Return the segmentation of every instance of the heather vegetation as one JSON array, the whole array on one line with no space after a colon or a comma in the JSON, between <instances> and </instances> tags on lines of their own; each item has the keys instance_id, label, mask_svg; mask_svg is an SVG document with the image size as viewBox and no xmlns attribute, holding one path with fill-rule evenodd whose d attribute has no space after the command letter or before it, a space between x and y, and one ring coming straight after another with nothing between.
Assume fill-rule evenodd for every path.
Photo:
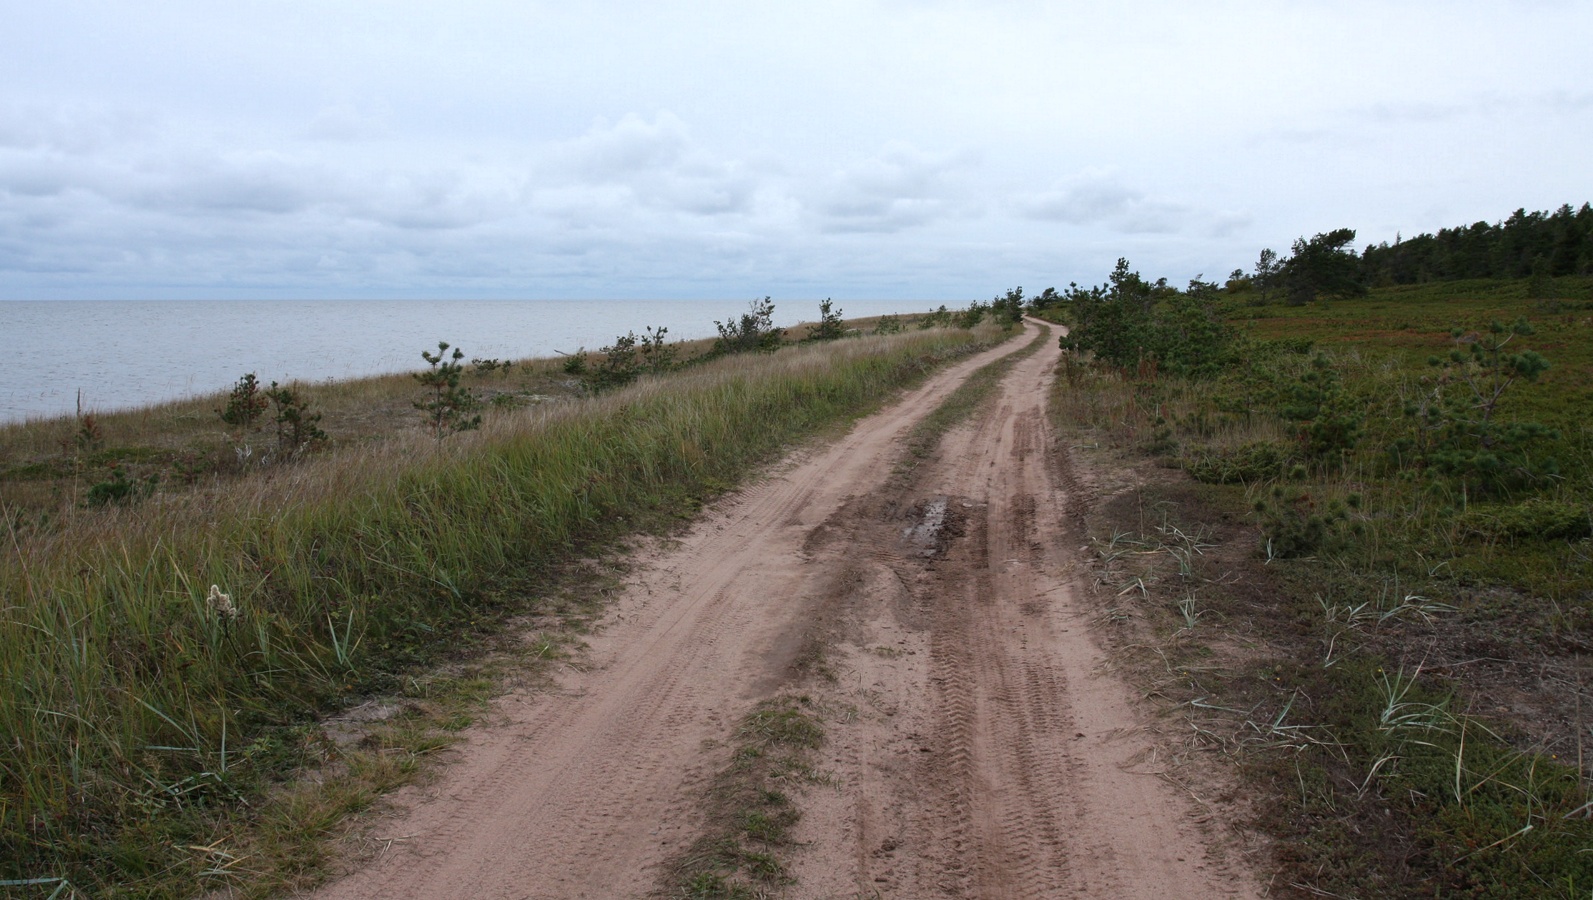
<instances>
[{"instance_id":1,"label":"heather vegetation","mask_svg":"<svg viewBox=\"0 0 1593 900\"><path fill-rule=\"evenodd\" d=\"M637 341L629 332L582 372L550 360L465 365L463 351L441 343L418 374L333 385L262 386L247 374L225 396L129 413L0 428L0 508L8 551L0 565L0 734L0 881L38 880L26 888L94 896L180 896L231 886L253 891L314 881L321 838L380 791L401 783L471 715L439 704L439 683L456 697L491 692L481 678L437 678L430 668L520 617L557 618L569 567L636 529L663 529L801 437L861 413L939 364L1004 337L1001 329L902 331L795 345L762 318L766 300L713 343L665 344L662 328ZM324 715L375 698L396 710L390 729L350 744L321 726ZM321 773L310 792L286 786L307 766ZM274 428L274 454L255 447Z\"/></svg>"},{"instance_id":2,"label":"heather vegetation","mask_svg":"<svg viewBox=\"0 0 1593 900\"><path fill-rule=\"evenodd\" d=\"M1160 462L1164 476L1133 475L1135 508L1103 513L1093 534L1109 619L1145 616L1165 623L1158 692L1182 700L1206 749L1223 749L1274 790L1263 824L1279 839L1280 879L1303 896L1582 897L1593 887L1593 745L1593 663L1593 442L1587 397L1593 382L1593 280L1585 270L1586 206L1403 241L1412 254L1488 235L1505 277L1447 280L1436 262L1407 284L1385 275L1398 247L1351 251L1347 228L1296 243L1289 259L1265 252L1253 274L1235 273L1223 287L1196 279L1184 290L1142 278L1123 260L1101 286L1042 293L1036 311L1071 326L1054 408L1076 445L1110 447L1131 473L1134 457ZM1534 259L1549 259L1549 283L1533 279ZM1136 609L1126 598L1165 603L1155 611Z\"/></svg>"}]
</instances>

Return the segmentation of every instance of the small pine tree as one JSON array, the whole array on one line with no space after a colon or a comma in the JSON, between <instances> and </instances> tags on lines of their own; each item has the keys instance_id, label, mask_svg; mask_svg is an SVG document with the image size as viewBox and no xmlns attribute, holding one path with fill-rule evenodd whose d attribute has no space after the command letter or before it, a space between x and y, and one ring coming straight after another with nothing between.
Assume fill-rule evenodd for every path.
<instances>
[{"instance_id":1,"label":"small pine tree","mask_svg":"<svg viewBox=\"0 0 1593 900\"><path fill-rule=\"evenodd\" d=\"M279 386L274 380L265 395L275 407L275 419L279 450L290 454L305 451L327 440L327 435L318 425L323 413L309 411L308 399L292 386Z\"/></svg>"},{"instance_id":2,"label":"small pine tree","mask_svg":"<svg viewBox=\"0 0 1593 900\"><path fill-rule=\"evenodd\" d=\"M821 314L819 322L808 334L806 340L811 341L824 341L838 339L844 335L844 328L842 322L842 310L833 308L833 301L828 298L820 303L820 310Z\"/></svg>"},{"instance_id":3,"label":"small pine tree","mask_svg":"<svg viewBox=\"0 0 1593 900\"><path fill-rule=\"evenodd\" d=\"M217 411L222 421L236 428L240 436L252 430L269 405L269 400L263 395L255 373L247 373L238 380L230 392L225 407Z\"/></svg>"},{"instance_id":4,"label":"small pine tree","mask_svg":"<svg viewBox=\"0 0 1593 900\"><path fill-rule=\"evenodd\" d=\"M770 297L750 302L749 310L736 320L722 323L716 320L715 324L719 333L711 352L715 355L756 351L771 351L779 348L784 333L783 329L774 326L772 317L775 306Z\"/></svg>"},{"instance_id":5,"label":"small pine tree","mask_svg":"<svg viewBox=\"0 0 1593 900\"><path fill-rule=\"evenodd\" d=\"M479 401L469 389L460 386L464 355L462 349L454 348L451 355L445 355L451 346L446 342L439 342L436 355L424 350L421 356L431 367L412 376L427 390L424 398L413 405L423 413L423 425L434 434L439 442L450 434L480 428L481 416L473 413L479 406Z\"/></svg>"}]
</instances>

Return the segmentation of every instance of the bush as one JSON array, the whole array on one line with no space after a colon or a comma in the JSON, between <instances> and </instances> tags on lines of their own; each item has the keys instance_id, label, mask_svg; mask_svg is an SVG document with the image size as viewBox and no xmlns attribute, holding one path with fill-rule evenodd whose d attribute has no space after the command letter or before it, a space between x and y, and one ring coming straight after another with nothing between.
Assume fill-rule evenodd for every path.
<instances>
[{"instance_id":1,"label":"bush","mask_svg":"<svg viewBox=\"0 0 1593 900\"><path fill-rule=\"evenodd\" d=\"M289 454L303 452L326 441L329 437L318 425L322 418L321 412L310 412L308 401L298 390L290 386L279 386L274 380L264 396L275 406L275 420L279 450Z\"/></svg>"},{"instance_id":2,"label":"bush","mask_svg":"<svg viewBox=\"0 0 1593 900\"><path fill-rule=\"evenodd\" d=\"M903 329L903 325L899 316L895 315L886 315L879 318L874 329L873 333L877 335L886 335L900 333Z\"/></svg>"},{"instance_id":3,"label":"bush","mask_svg":"<svg viewBox=\"0 0 1593 900\"><path fill-rule=\"evenodd\" d=\"M598 391L609 390L632 383L643 374L658 374L672 369L675 364L675 348L666 345L667 326L655 330L649 326L640 337L633 331L617 337L614 344L601 348L602 361L594 367L588 367L583 350L567 359L564 367L566 372L581 378L591 388Z\"/></svg>"},{"instance_id":4,"label":"bush","mask_svg":"<svg viewBox=\"0 0 1593 900\"><path fill-rule=\"evenodd\" d=\"M1312 360L1311 368L1289 387L1289 398L1280 412L1283 418L1301 423L1299 437L1303 451L1311 457L1321 459L1340 458L1354 448L1359 439L1364 417L1364 406L1353 401L1341 387L1340 380L1327 356L1319 354Z\"/></svg>"},{"instance_id":5,"label":"bush","mask_svg":"<svg viewBox=\"0 0 1593 900\"><path fill-rule=\"evenodd\" d=\"M1299 558L1320 550L1337 548L1343 544L1348 532L1357 530L1358 523L1349 522L1351 510L1360 507L1360 495L1352 494L1344 499L1322 503L1306 489L1275 485L1267 496L1257 499L1253 504L1262 532L1267 558Z\"/></svg>"},{"instance_id":6,"label":"bush","mask_svg":"<svg viewBox=\"0 0 1593 900\"><path fill-rule=\"evenodd\" d=\"M225 407L217 411L223 422L234 427L241 435L252 430L269 405L268 399L263 395L255 374L247 373L240 378L231 390Z\"/></svg>"},{"instance_id":7,"label":"bush","mask_svg":"<svg viewBox=\"0 0 1593 900\"><path fill-rule=\"evenodd\" d=\"M804 339L808 341L822 341L838 339L844 335L844 328L842 322L842 310L833 309L833 301L828 298L820 303L820 317L819 321Z\"/></svg>"},{"instance_id":8,"label":"bush","mask_svg":"<svg viewBox=\"0 0 1593 900\"><path fill-rule=\"evenodd\" d=\"M1538 538L1548 540L1577 539L1589 536L1593 531L1593 514L1583 505L1537 497L1518 504L1503 506L1477 506L1469 508L1461 517L1461 525L1467 530L1482 537L1511 539L1524 538Z\"/></svg>"},{"instance_id":9,"label":"bush","mask_svg":"<svg viewBox=\"0 0 1593 900\"><path fill-rule=\"evenodd\" d=\"M151 475L143 479L129 479L121 468L112 464L109 479L90 486L85 499L86 505L91 508L115 505L130 505L152 494L158 482L158 476Z\"/></svg>"},{"instance_id":10,"label":"bush","mask_svg":"<svg viewBox=\"0 0 1593 900\"><path fill-rule=\"evenodd\" d=\"M780 346L784 332L773 325L772 316L775 307L769 296L760 300L751 301L748 312L742 314L739 319L726 323L714 322L720 336L715 340L711 353L717 355L746 352L773 351Z\"/></svg>"},{"instance_id":11,"label":"bush","mask_svg":"<svg viewBox=\"0 0 1593 900\"><path fill-rule=\"evenodd\" d=\"M1551 365L1537 351L1506 352L1513 339L1535 333L1524 317L1509 327L1494 321L1484 333L1451 329L1454 347L1447 358L1430 357L1429 364L1437 370L1437 377L1425 380L1426 394L1403 410L1415 427L1412 433L1390 444L1390 457L1398 462L1411 464L1459 481L1468 494L1491 495L1536 483L1559 474L1558 460L1540 450L1538 445L1559 440L1559 431L1532 421L1504 421L1502 406L1520 382L1535 382Z\"/></svg>"}]
</instances>

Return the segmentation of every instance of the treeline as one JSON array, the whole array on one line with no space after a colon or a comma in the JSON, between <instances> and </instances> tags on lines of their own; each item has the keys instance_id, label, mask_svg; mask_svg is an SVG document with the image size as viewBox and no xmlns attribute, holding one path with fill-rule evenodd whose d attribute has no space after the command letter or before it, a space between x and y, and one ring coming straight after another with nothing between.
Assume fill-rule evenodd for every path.
<instances>
[{"instance_id":1,"label":"treeline","mask_svg":"<svg viewBox=\"0 0 1593 900\"><path fill-rule=\"evenodd\" d=\"M1292 305L1303 305L1319 298L1345 298L1365 295L1370 288L1472 279L1529 279L1528 296L1548 300L1555 290L1554 277L1593 275L1593 206L1586 203L1577 211L1566 203L1553 213L1518 210L1500 224L1477 223L1387 243L1369 244L1359 256L1354 249L1355 230L1342 228L1294 241L1291 256L1282 256L1270 249L1262 249L1251 273L1235 268L1225 284L1230 294L1245 294L1252 305L1263 305L1281 299Z\"/></svg>"},{"instance_id":2,"label":"treeline","mask_svg":"<svg viewBox=\"0 0 1593 900\"><path fill-rule=\"evenodd\" d=\"M1476 278L1526 278L1534 275L1554 277L1593 274L1593 207L1586 202L1576 211L1567 203L1552 213L1517 210L1507 219L1494 225L1481 221L1471 225L1439 230L1438 235L1424 234L1410 239L1367 246L1361 257L1362 278L1371 285L1408 284Z\"/></svg>"}]
</instances>

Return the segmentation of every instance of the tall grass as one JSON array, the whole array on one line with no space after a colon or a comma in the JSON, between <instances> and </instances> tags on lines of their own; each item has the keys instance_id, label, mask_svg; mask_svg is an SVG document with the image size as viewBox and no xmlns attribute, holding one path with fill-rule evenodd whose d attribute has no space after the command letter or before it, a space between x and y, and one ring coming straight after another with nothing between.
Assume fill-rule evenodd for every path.
<instances>
[{"instance_id":1,"label":"tall grass","mask_svg":"<svg viewBox=\"0 0 1593 900\"><path fill-rule=\"evenodd\" d=\"M981 340L968 333L938 330L789 349L772 356L730 358L596 399L505 413L441 446L416 432L235 482L74 517L47 531L0 534L6 546L0 573L0 838L0 878L65 877L96 894L137 893L140 882L191 869L197 889L203 867L180 847L210 842L218 810L242 810L283 748L272 735L358 691L378 688L494 607L505 583L534 593L536 578L584 546L627 529L629 520L675 511L726 485L808 429L856 414L945 359L967 352Z\"/></svg>"}]
</instances>

